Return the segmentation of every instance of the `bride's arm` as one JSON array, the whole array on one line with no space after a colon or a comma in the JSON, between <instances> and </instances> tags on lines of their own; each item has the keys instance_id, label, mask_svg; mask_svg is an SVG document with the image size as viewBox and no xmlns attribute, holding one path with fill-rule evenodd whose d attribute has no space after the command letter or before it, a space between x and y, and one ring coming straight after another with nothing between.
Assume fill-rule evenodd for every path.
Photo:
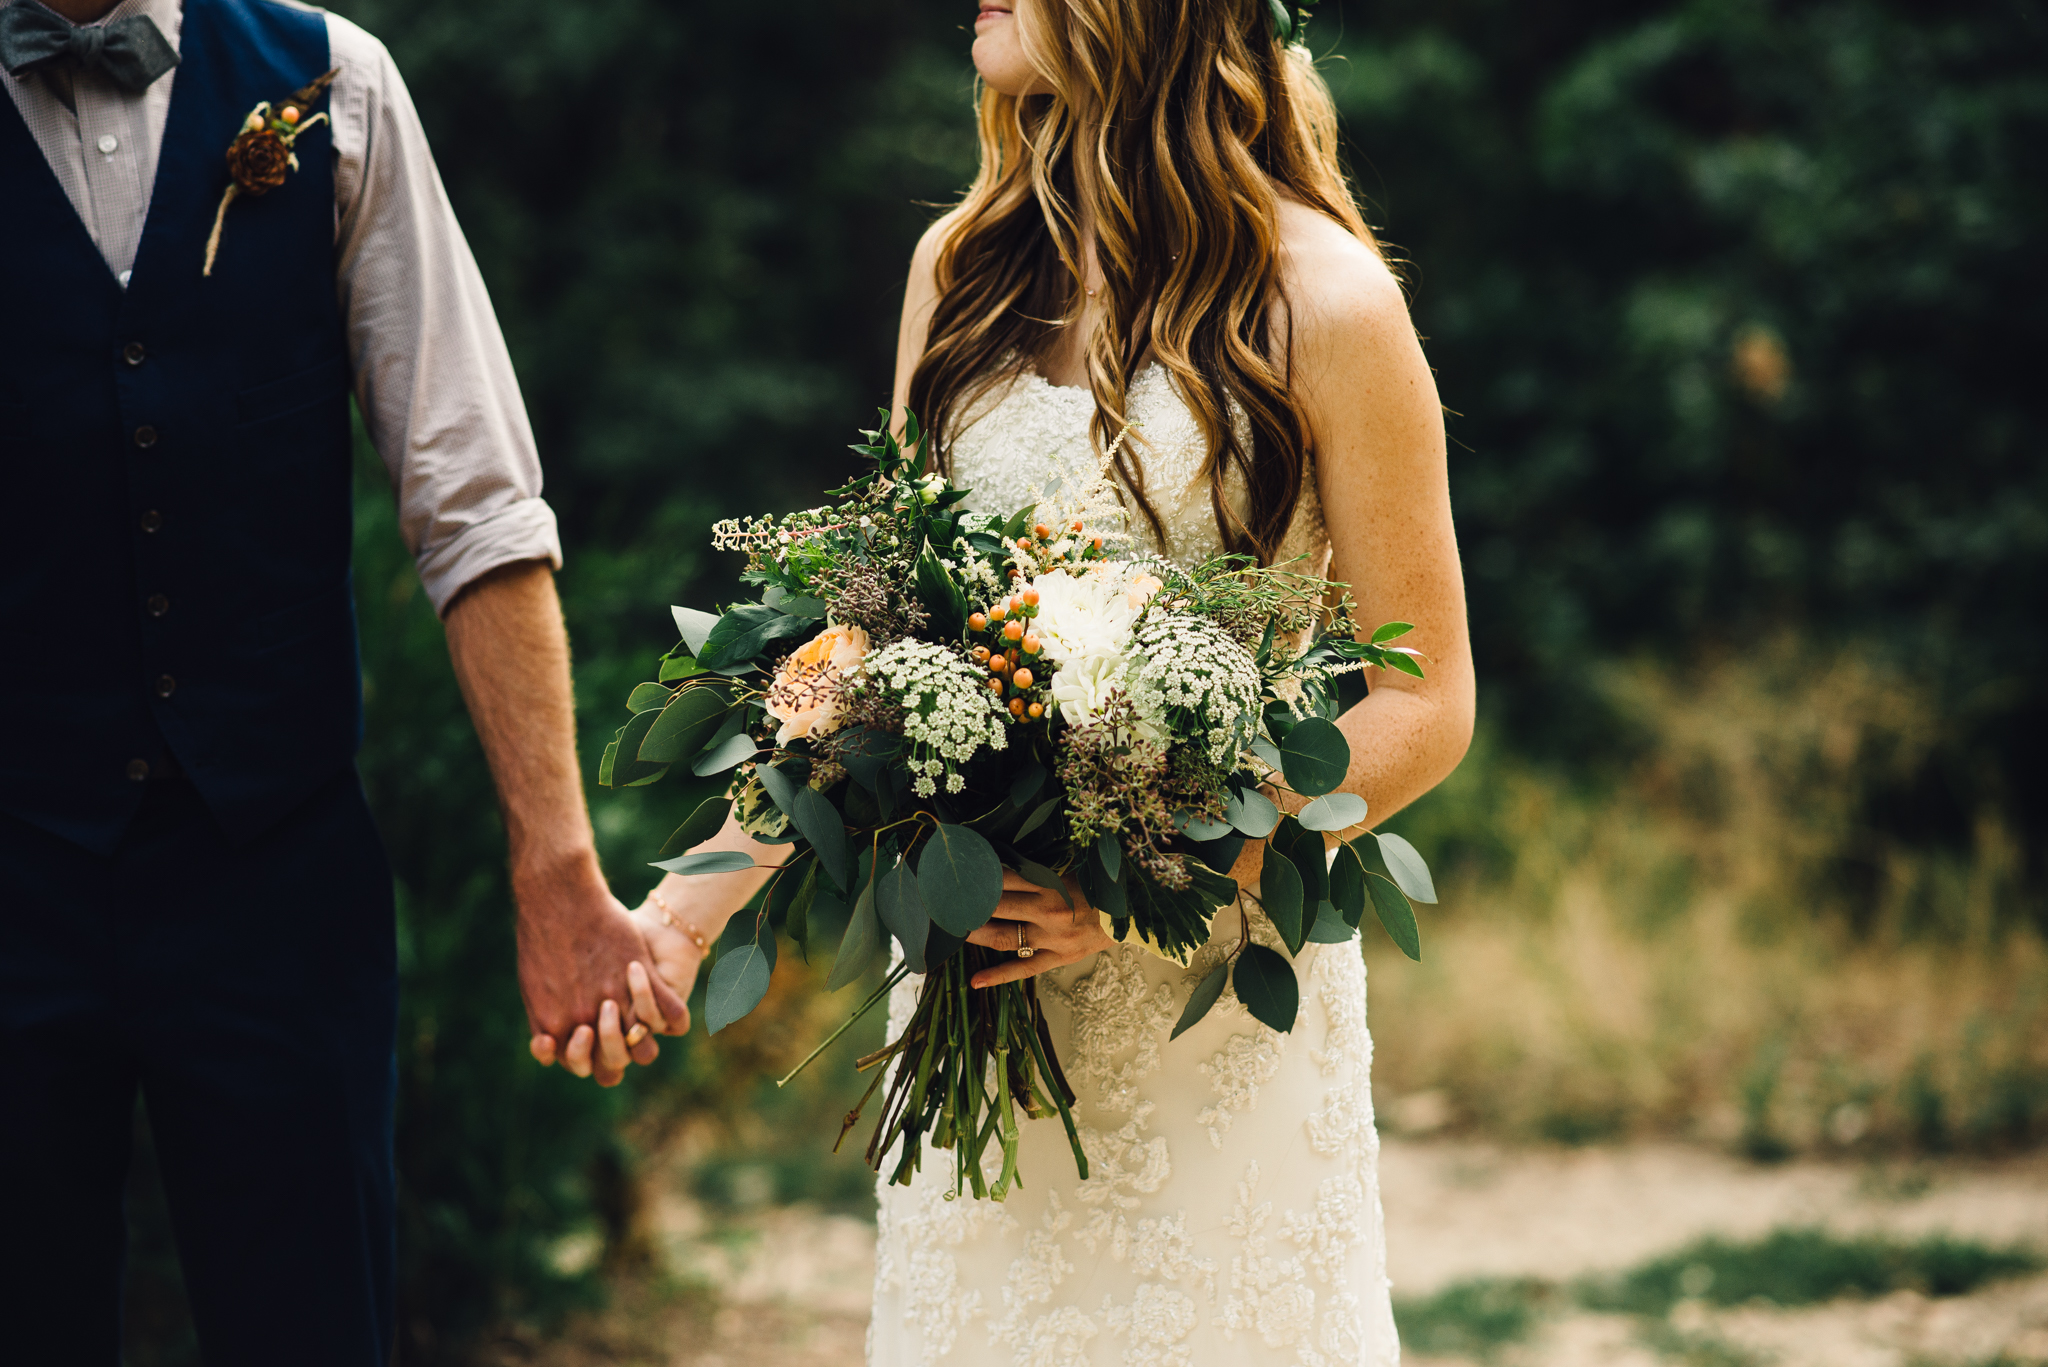
<instances>
[{"instance_id":1,"label":"bride's arm","mask_svg":"<svg viewBox=\"0 0 2048 1367\"><path fill-rule=\"evenodd\" d=\"M1463 583L1451 514L1442 408L1398 283L1377 256L1334 223L1298 205L1281 210L1289 296L1294 318L1294 375L1311 427L1317 484L1332 545L1331 579L1349 584L1366 631L1393 620L1416 624L1402 642L1424 653L1425 679L1372 669L1370 695L1338 720L1351 746L1351 766L1342 790L1365 798L1375 827L1449 775L1464 756L1473 732L1475 687Z\"/></svg>"}]
</instances>

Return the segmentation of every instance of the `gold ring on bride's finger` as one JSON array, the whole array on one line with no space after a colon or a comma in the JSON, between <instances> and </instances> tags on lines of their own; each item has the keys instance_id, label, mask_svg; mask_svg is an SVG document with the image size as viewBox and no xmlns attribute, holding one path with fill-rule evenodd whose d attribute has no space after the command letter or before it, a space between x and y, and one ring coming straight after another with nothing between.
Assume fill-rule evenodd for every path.
<instances>
[{"instance_id":1,"label":"gold ring on bride's finger","mask_svg":"<svg viewBox=\"0 0 2048 1367\"><path fill-rule=\"evenodd\" d=\"M640 1043L647 1039L650 1033L649 1028L644 1022L636 1022L624 1037L624 1044L629 1048L637 1047Z\"/></svg>"},{"instance_id":2,"label":"gold ring on bride's finger","mask_svg":"<svg viewBox=\"0 0 2048 1367\"><path fill-rule=\"evenodd\" d=\"M1015 951L1016 956L1021 959L1029 959L1037 952L1026 941L1026 922L1017 922L1016 927L1017 944Z\"/></svg>"}]
</instances>

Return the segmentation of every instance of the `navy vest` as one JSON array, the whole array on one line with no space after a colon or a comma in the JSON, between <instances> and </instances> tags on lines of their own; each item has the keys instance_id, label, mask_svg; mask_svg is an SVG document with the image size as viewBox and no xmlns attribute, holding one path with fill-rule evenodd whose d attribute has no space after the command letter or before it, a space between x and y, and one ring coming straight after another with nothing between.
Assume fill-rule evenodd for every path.
<instances>
[{"instance_id":1,"label":"navy vest","mask_svg":"<svg viewBox=\"0 0 2048 1367\"><path fill-rule=\"evenodd\" d=\"M282 98L330 68L325 17L261 0L185 0L181 55L149 215L128 289L112 276L10 99L0 105L0 417L0 810L104 854L116 848L151 775L181 767L232 838L256 836L352 760L361 732L360 682L350 577L352 531L348 348L337 300L332 140L324 125L297 140L299 167L279 190L234 202L212 278L201 277L208 233L229 178L224 153L255 104Z\"/></svg>"}]
</instances>

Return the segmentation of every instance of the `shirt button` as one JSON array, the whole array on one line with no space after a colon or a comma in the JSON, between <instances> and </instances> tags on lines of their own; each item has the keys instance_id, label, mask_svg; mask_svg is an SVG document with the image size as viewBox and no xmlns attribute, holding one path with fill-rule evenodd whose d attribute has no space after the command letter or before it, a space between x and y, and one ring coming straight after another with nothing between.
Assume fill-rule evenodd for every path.
<instances>
[{"instance_id":1,"label":"shirt button","mask_svg":"<svg viewBox=\"0 0 2048 1367\"><path fill-rule=\"evenodd\" d=\"M147 449L152 447L158 442L158 431L152 426L144 425L134 430L133 441L138 448Z\"/></svg>"},{"instance_id":2,"label":"shirt button","mask_svg":"<svg viewBox=\"0 0 2048 1367\"><path fill-rule=\"evenodd\" d=\"M101 135L97 143L98 150L103 154L111 155L118 149L119 141L115 135L110 133Z\"/></svg>"},{"instance_id":3,"label":"shirt button","mask_svg":"<svg viewBox=\"0 0 2048 1367\"><path fill-rule=\"evenodd\" d=\"M159 677L155 685L155 692L160 699L168 699L175 693L177 686L176 680L171 676L167 674Z\"/></svg>"},{"instance_id":4,"label":"shirt button","mask_svg":"<svg viewBox=\"0 0 2048 1367\"><path fill-rule=\"evenodd\" d=\"M140 783L146 781L149 775L150 767L146 761L138 758L130 761L126 767L126 776L131 782Z\"/></svg>"},{"instance_id":5,"label":"shirt button","mask_svg":"<svg viewBox=\"0 0 2048 1367\"><path fill-rule=\"evenodd\" d=\"M131 366L140 366L146 358L146 350L141 342L130 342L123 350L123 359Z\"/></svg>"},{"instance_id":6,"label":"shirt button","mask_svg":"<svg viewBox=\"0 0 2048 1367\"><path fill-rule=\"evenodd\" d=\"M160 618L168 614L170 603L167 597L161 594L156 594L149 597L146 602L147 611L151 617Z\"/></svg>"},{"instance_id":7,"label":"shirt button","mask_svg":"<svg viewBox=\"0 0 2048 1367\"><path fill-rule=\"evenodd\" d=\"M160 530L163 520L161 514L155 510L149 510L144 513L140 520L140 526L143 533L154 534Z\"/></svg>"}]
</instances>

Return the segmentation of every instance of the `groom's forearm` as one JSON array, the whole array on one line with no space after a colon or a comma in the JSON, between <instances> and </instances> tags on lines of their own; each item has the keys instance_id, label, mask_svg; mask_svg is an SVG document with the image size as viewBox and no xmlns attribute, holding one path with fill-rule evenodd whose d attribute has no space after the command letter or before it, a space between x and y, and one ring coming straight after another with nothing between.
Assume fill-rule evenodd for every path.
<instances>
[{"instance_id":1,"label":"groom's forearm","mask_svg":"<svg viewBox=\"0 0 2048 1367\"><path fill-rule=\"evenodd\" d=\"M584 881L597 873L593 835L585 804L575 746L575 722L568 639L550 567L543 561L526 561L502 567L467 585L448 608L445 625L455 671L495 780L505 820L515 886Z\"/></svg>"}]
</instances>

